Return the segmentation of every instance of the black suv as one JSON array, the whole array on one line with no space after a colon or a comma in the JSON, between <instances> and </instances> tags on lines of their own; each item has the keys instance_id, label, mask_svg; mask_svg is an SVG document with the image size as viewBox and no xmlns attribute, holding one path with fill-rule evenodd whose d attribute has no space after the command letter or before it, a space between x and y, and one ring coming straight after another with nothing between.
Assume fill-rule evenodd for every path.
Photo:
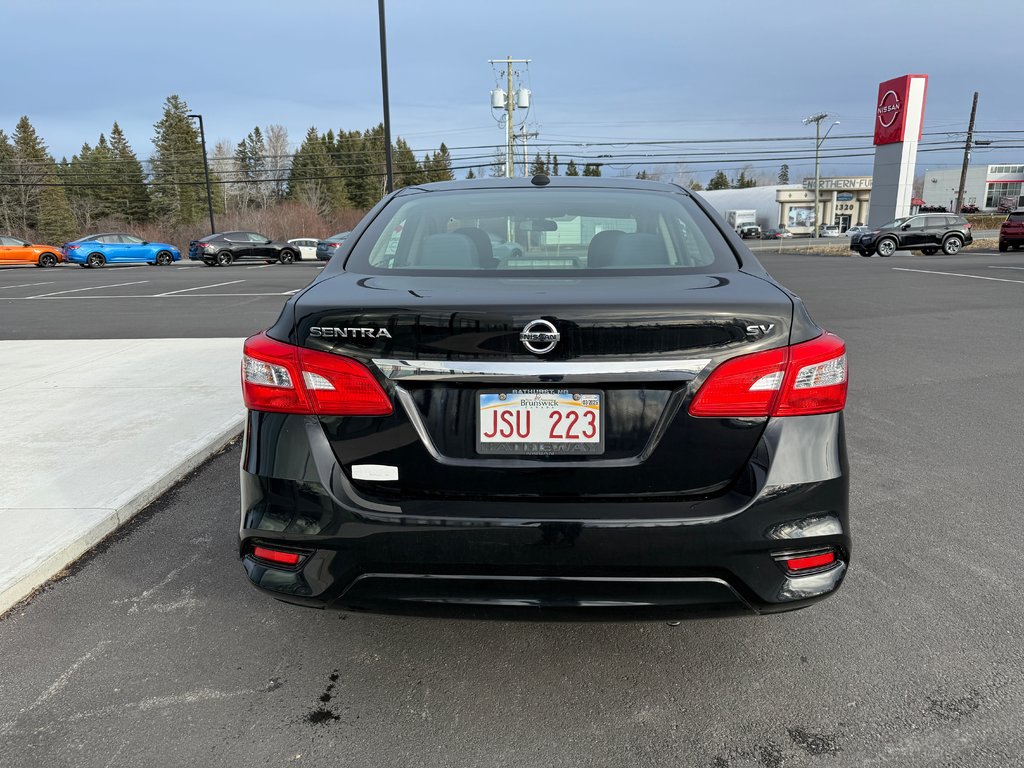
<instances>
[{"instance_id":1,"label":"black suv","mask_svg":"<svg viewBox=\"0 0 1024 768\"><path fill-rule=\"evenodd\" d=\"M963 246L973 242L971 226L962 215L927 213L896 219L879 228L851 237L850 249L864 256L878 255L884 257L892 256L897 250L918 250L927 255L934 255L940 248L946 255L953 255L959 252Z\"/></svg>"},{"instance_id":2,"label":"black suv","mask_svg":"<svg viewBox=\"0 0 1024 768\"><path fill-rule=\"evenodd\" d=\"M1005 252L1011 248L1017 250L1024 246L1024 209L1017 209L1009 214L1005 222L1001 224L998 241L998 251Z\"/></svg>"},{"instance_id":3,"label":"black suv","mask_svg":"<svg viewBox=\"0 0 1024 768\"><path fill-rule=\"evenodd\" d=\"M226 232L228 233L213 234L196 241L191 241L189 247L189 259L203 262L208 266L227 266L239 259L257 259L272 263L292 264L298 257L296 245L285 242L276 242L262 234L251 232Z\"/></svg>"}]
</instances>

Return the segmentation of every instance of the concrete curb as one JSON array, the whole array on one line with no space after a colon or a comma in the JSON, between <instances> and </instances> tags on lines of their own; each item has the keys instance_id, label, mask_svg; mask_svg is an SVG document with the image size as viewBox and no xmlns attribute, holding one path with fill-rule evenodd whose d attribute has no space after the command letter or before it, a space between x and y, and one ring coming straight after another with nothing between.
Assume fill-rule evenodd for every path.
<instances>
[{"instance_id":1,"label":"concrete curb","mask_svg":"<svg viewBox=\"0 0 1024 768\"><path fill-rule=\"evenodd\" d=\"M56 552L36 564L0 593L0 619L23 601L32 596L42 587L151 504L187 475L241 434L244 421L233 416L229 423L214 431L154 482L116 509L108 509L89 527L83 530Z\"/></svg>"}]
</instances>

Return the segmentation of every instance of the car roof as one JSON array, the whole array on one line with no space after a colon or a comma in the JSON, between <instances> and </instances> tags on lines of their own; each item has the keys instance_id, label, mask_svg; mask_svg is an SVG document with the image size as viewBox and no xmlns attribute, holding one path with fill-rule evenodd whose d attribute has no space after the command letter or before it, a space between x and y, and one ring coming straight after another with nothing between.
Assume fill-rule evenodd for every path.
<instances>
[{"instance_id":1,"label":"car roof","mask_svg":"<svg viewBox=\"0 0 1024 768\"><path fill-rule=\"evenodd\" d=\"M122 232L102 232L104 233L99 233L88 235L78 239L78 241L88 241L96 239L96 238L114 235L126 235L138 237L130 233Z\"/></svg>"},{"instance_id":2,"label":"car roof","mask_svg":"<svg viewBox=\"0 0 1024 768\"><path fill-rule=\"evenodd\" d=\"M407 190L428 191L432 192L500 188L530 188L539 186L550 187L627 189L647 189L645 190L689 194L688 190L676 184L620 177L547 176L548 184L534 184L531 178L520 178L490 177L420 184L399 190L399 194Z\"/></svg>"}]
</instances>

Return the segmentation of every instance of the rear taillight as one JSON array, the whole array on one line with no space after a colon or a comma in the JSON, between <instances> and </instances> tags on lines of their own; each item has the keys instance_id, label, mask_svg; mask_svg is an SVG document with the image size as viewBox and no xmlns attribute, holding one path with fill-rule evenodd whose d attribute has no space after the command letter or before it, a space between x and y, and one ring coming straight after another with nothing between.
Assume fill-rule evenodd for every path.
<instances>
[{"instance_id":1,"label":"rear taillight","mask_svg":"<svg viewBox=\"0 0 1024 768\"><path fill-rule=\"evenodd\" d=\"M198 249L204 249L208 247L208 243L203 242L199 242L195 244Z\"/></svg>"},{"instance_id":2,"label":"rear taillight","mask_svg":"<svg viewBox=\"0 0 1024 768\"><path fill-rule=\"evenodd\" d=\"M255 559L270 563L277 565L281 565L290 567L298 564L303 557L300 553L257 545L253 547L252 555Z\"/></svg>"},{"instance_id":3,"label":"rear taillight","mask_svg":"<svg viewBox=\"0 0 1024 768\"><path fill-rule=\"evenodd\" d=\"M327 243L327 246L331 248L336 248L338 247L342 244L337 242L333 242L331 243Z\"/></svg>"},{"instance_id":4,"label":"rear taillight","mask_svg":"<svg viewBox=\"0 0 1024 768\"><path fill-rule=\"evenodd\" d=\"M787 573L794 575L800 575L829 568L837 562L838 558L834 549L779 554L775 555L775 559Z\"/></svg>"},{"instance_id":5,"label":"rear taillight","mask_svg":"<svg viewBox=\"0 0 1024 768\"><path fill-rule=\"evenodd\" d=\"M357 360L321 351L311 350L277 341L263 333L246 339L243 350L241 377L244 403L251 410L312 415L381 416L393 413L392 403L371 372Z\"/></svg>"},{"instance_id":6,"label":"rear taillight","mask_svg":"<svg viewBox=\"0 0 1024 768\"><path fill-rule=\"evenodd\" d=\"M847 393L847 363L843 339L826 332L818 338L788 347L774 349L730 359L718 366L699 389L690 405L689 414L700 417L742 417L810 415L841 411L845 405Z\"/></svg>"},{"instance_id":7,"label":"rear taillight","mask_svg":"<svg viewBox=\"0 0 1024 768\"><path fill-rule=\"evenodd\" d=\"M68 250L75 250L79 248L81 246L72 244L69 244L64 247Z\"/></svg>"}]
</instances>

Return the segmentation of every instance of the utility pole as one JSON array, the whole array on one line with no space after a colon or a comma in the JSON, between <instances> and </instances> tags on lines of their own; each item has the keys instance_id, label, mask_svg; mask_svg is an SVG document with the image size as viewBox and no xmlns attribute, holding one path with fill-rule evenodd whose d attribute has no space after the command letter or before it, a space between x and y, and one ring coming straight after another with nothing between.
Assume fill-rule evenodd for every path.
<instances>
[{"instance_id":1,"label":"utility pole","mask_svg":"<svg viewBox=\"0 0 1024 768\"><path fill-rule=\"evenodd\" d=\"M814 194L815 212L813 238L817 239L820 235L821 224L820 219L820 166L819 159L821 146L833 126L840 124L836 120L826 132L825 136L821 136L820 129L821 122L829 117L828 113L821 112L806 118L802 122L807 125L813 122L816 126L815 153L815 171Z\"/></svg>"},{"instance_id":2,"label":"utility pole","mask_svg":"<svg viewBox=\"0 0 1024 768\"><path fill-rule=\"evenodd\" d=\"M505 163L506 177L511 178L514 174L513 146L514 142L514 122L513 113L516 107L516 93L513 89L513 73L512 64L517 63L530 63L530 59L514 59L508 57L504 60L487 60L491 64L502 63L506 64L507 72L507 88L504 94L504 106L506 114L506 159ZM492 94L492 108L497 108L494 102ZM526 91L526 98L528 102L529 92Z\"/></svg>"},{"instance_id":3,"label":"utility pole","mask_svg":"<svg viewBox=\"0 0 1024 768\"><path fill-rule=\"evenodd\" d=\"M962 208L971 149L979 94L980 93L974 91L972 107L966 139L961 174L955 204L954 213L960 213Z\"/></svg>"},{"instance_id":4,"label":"utility pole","mask_svg":"<svg viewBox=\"0 0 1024 768\"><path fill-rule=\"evenodd\" d=\"M524 163L523 175L525 177L530 175L529 170L529 160L527 143L529 138L537 138L540 134L537 132L528 132L524 123L520 130L523 149Z\"/></svg>"}]
</instances>

